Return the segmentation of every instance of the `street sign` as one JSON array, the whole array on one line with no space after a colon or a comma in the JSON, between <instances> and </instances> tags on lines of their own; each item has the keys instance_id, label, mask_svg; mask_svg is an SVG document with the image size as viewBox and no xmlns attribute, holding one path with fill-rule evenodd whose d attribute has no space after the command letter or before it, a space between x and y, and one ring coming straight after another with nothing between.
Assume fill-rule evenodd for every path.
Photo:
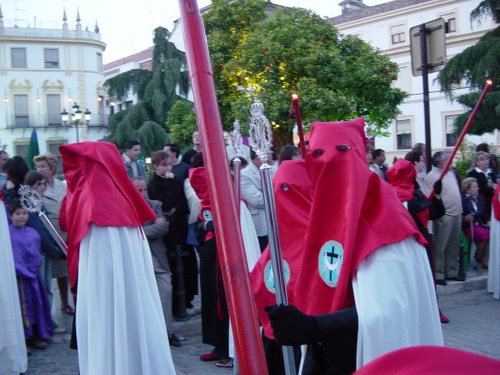
<instances>
[{"instance_id":1,"label":"street sign","mask_svg":"<svg viewBox=\"0 0 500 375\"><path fill-rule=\"evenodd\" d=\"M444 19L440 18L426 23L425 22L427 54L427 62L428 72L430 73L443 69L446 59L445 30L445 23ZM412 72L413 76L422 76L422 56L420 36L421 32L421 24L410 28L410 46L411 50Z\"/></svg>"}]
</instances>

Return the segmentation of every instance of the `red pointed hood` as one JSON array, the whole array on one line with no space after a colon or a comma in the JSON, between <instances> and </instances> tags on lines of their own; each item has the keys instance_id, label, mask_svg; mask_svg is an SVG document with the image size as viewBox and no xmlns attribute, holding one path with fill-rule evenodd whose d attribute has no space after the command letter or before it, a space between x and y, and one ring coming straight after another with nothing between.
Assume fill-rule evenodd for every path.
<instances>
[{"instance_id":1,"label":"red pointed hood","mask_svg":"<svg viewBox=\"0 0 500 375\"><path fill-rule=\"evenodd\" d=\"M297 307L306 313L314 315L326 313L354 305L352 280L360 263L376 250L385 245L398 242L412 236L425 243L409 214L401 204L393 189L377 175L370 171L366 163L364 122L363 118L343 122L313 123L310 140L310 151L306 157L306 168L313 184L312 202L304 249L300 263L300 273L296 281L294 293L296 297Z\"/></svg>"},{"instance_id":2,"label":"red pointed hood","mask_svg":"<svg viewBox=\"0 0 500 375\"><path fill-rule=\"evenodd\" d=\"M397 195L401 202L405 202L411 200L413 196L416 176L416 171L415 167L412 162L402 159L398 159L390 169L386 172L387 181L396 191Z\"/></svg>"},{"instance_id":3,"label":"red pointed hood","mask_svg":"<svg viewBox=\"0 0 500 375\"><path fill-rule=\"evenodd\" d=\"M304 250L304 239L307 231L312 195L312 186L307 173L304 160L289 160L281 163L273 179L278 225L283 258L285 262L285 278L289 304L295 304L294 285L300 269L300 265L297 261ZM263 307L277 303L271 271L269 246L263 253L258 262L251 273L251 278L257 306L257 311L266 336L270 338L274 338L267 314Z\"/></svg>"},{"instance_id":4,"label":"red pointed hood","mask_svg":"<svg viewBox=\"0 0 500 375\"><path fill-rule=\"evenodd\" d=\"M64 145L59 148L62 158L64 172L67 183L67 194L61 210L66 211L61 213L63 221L60 225L68 230L68 260L72 288L76 286L79 248L80 242L87 233L91 224L95 224L99 226L141 226L144 222L156 219L155 214L137 190L127 175L125 167L117 148L114 144L105 142L82 142Z\"/></svg>"}]
</instances>

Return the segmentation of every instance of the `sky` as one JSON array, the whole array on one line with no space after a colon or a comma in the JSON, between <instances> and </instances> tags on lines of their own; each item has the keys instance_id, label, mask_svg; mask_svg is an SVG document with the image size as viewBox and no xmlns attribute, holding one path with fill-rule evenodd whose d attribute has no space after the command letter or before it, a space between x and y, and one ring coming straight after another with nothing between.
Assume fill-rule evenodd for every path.
<instances>
[{"instance_id":1,"label":"sky","mask_svg":"<svg viewBox=\"0 0 500 375\"><path fill-rule=\"evenodd\" d=\"M5 25L11 27L15 24L21 27L54 28L61 28L63 11L65 8L68 19L69 29L75 29L77 8L80 14L82 27L93 31L97 21L102 39L107 45L103 56L104 64L113 61L148 48L152 45L152 32L157 26L162 26L172 31L174 21L180 17L179 0L23 0L0 0L1 7ZM273 3L286 6L307 8L324 17L332 17L341 14L340 0L272 0ZM364 0L363 3L370 6L380 4L391 0ZM211 0L198 0L198 7L201 8L210 4Z\"/></svg>"}]
</instances>

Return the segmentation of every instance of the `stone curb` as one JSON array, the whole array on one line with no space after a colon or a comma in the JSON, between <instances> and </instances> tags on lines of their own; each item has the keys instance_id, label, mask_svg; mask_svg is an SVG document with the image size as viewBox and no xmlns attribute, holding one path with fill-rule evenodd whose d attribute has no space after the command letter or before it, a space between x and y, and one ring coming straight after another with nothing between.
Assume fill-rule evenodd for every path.
<instances>
[{"instance_id":1,"label":"stone curb","mask_svg":"<svg viewBox=\"0 0 500 375\"><path fill-rule=\"evenodd\" d=\"M184 321L174 321L174 324L173 324L175 332L184 336L199 336L201 331L201 314L199 313L189 318L191 319Z\"/></svg>"},{"instance_id":2,"label":"stone curb","mask_svg":"<svg viewBox=\"0 0 500 375\"><path fill-rule=\"evenodd\" d=\"M466 281L462 282L454 281L448 281L448 284L445 286L437 285L437 292L439 296L449 295L462 292L474 290L485 289L486 291L488 274L483 274L467 277Z\"/></svg>"}]
</instances>

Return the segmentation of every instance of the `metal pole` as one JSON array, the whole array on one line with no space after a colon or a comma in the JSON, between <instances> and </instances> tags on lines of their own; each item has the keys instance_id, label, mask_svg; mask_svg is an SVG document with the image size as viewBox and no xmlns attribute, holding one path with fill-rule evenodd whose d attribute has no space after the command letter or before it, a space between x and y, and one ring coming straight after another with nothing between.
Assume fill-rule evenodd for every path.
<instances>
[{"instance_id":1,"label":"metal pole","mask_svg":"<svg viewBox=\"0 0 500 375\"><path fill-rule=\"evenodd\" d=\"M292 103L296 119L297 126L299 138L300 147L303 159L306 155L305 141L303 131L301 112L299 103L299 99L298 95L294 94L292 96Z\"/></svg>"},{"instance_id":2,"label":"metal pole","mask_svg":"<svg viewBox=\"0 0 500 375\"><path fill-rule=\"evenodd\" d=\"M431 141L431 131L430 116L429 95L428 70L427 40L427 29L425 24L421 24L419 32L420 41L421 59L421 69L422 73L423 93L424 117L425 136L426 150L425 148L426 164L426 169L428 173L431 170L432 166L432 157L431 153L432 148Z\"/></svg>"},{"instance_id":3,"label":"metal pole","mask_svg":"<svg viewBox=\"0 0 500 375\"><path fill-rule=\"evenodd\" d=\"M238 222L235 201L226 197L232 196L230 176L228 169L219 167L221 160L226 160L226 151L222 131L222 125L218 109L210 59L203 24L196 0L179 0L179 4L186 48L186 54L196 110L198 127L201 135L205 165L207 170L209 191L212 206L221 267L233 330L240 371L243 375L268 374L258 323L258 319L245 256L240 226L233 224Z\"/></svg>"},{"instance_id":4,"label":"metal pole","mask_svg":"<svg viewBox=\"0 0 500 375\"><path fill-rule=\"evenodd\" d=\"M19 189L18 193L20 197L21 205L30 212L38 214L42 222L56 242L63 253L67 256L67 246L65 242L54 227L48 218L42 210L42 203L41 196L27 185L21 185Z\"/></svg>"},{"instance_id":5,"label":"metal pole","mask_svg":"<svg viewBox=\"0 0 500 375\"><path fill-rule=\"evenodd\" d=\"M249 130L250 136L250 144L257 154L262 163L260 167L260 172L268 233L269 243L269 250L273 275L275 284L276 298L277 303L287 305L288 301L284 274L283 261L279 235L276 210L272 180L271 166L267 162L268 156L272 142L272 132L269 122L263 113L265 109L261 103L257 102L251 105L251 113L252 117ZM282 346L285 373L288 375L296 375L293 346Z\"/></svg>"},{"instance_id":6,"label":"metal pole","mask_svg":"<svg viewBox=\"0 0 500 375\"><path fill-rule=\"evenodd\" d=\"M238 219L240 219L240 180L241 164L241 160L239 157L241 150L240 143L241 145L241 137L239 120L237 118L233 124L233 130L230 134L231 145L236 156L233 159L233 169L234 189L235 199Z\"/></svg>"},{"instance_id":7,"label":"metal pole","mask_svg":"<svg viewBox=\"0 0 500 375\"><path fill-rule=\"evenodd\" d=\"M238 216L238 219L240 219L239 215L240 211L240 180L241 164L241 160L238 156L233 159L233 167L234 189L234 194Z\"/></svg>"},{"instance_id":8,"label":"metal pole","mask_svg":"<svg viewBox=\"0 0 500 375\"><path fill-rule=\"evenodd\" d=\"M75 120L74 124L76 131L76 140L78 144L79 141L79 135L78 122L76 121Z\"/></svg>"},{"instance_id":9,"label":"metal pole","mask_svg":"<svg viewBox=\"0 0 500 375\"><path fill-rule=\"evenodd\" d=\"M274 278L277 304L289 305L288 304L283 264L283 260L276 218L276 209L273 191L271 168L267 163L263 163L260 169L263 191L264 203L266 211L266 220L268 231L269 245L272 269ZM282 346L285 373L288 375L295 375L296 373L293 346Z\"/></svg>"},{"instance_id":10,"label":"metal pole","mask_svg":"<svg viewBox=\"0 0 500 375\"><path fill-rule=\"evenodd\" d=\"M44 212L40 211L38 214L41 220L44 225L48 230L51 235L57 243L59 247L66 256L67 254L67 245L54 227Z\"/></svg>"},{"instance_id":11,"label":"metal pole","mask_svg":"<svg viewBox=\"0 0 500 375\"><path fill-rule=\"evenodd\" d=\"M180 321L184 321L189 319L189 315L187 312L186 297L184 277L183 257L184 253L182 248L180 244L176 244L174 253L175 259L175 274L177 285L175 292L175 296L177 304L176 320Z\"/></svg>"}]
</instances>

